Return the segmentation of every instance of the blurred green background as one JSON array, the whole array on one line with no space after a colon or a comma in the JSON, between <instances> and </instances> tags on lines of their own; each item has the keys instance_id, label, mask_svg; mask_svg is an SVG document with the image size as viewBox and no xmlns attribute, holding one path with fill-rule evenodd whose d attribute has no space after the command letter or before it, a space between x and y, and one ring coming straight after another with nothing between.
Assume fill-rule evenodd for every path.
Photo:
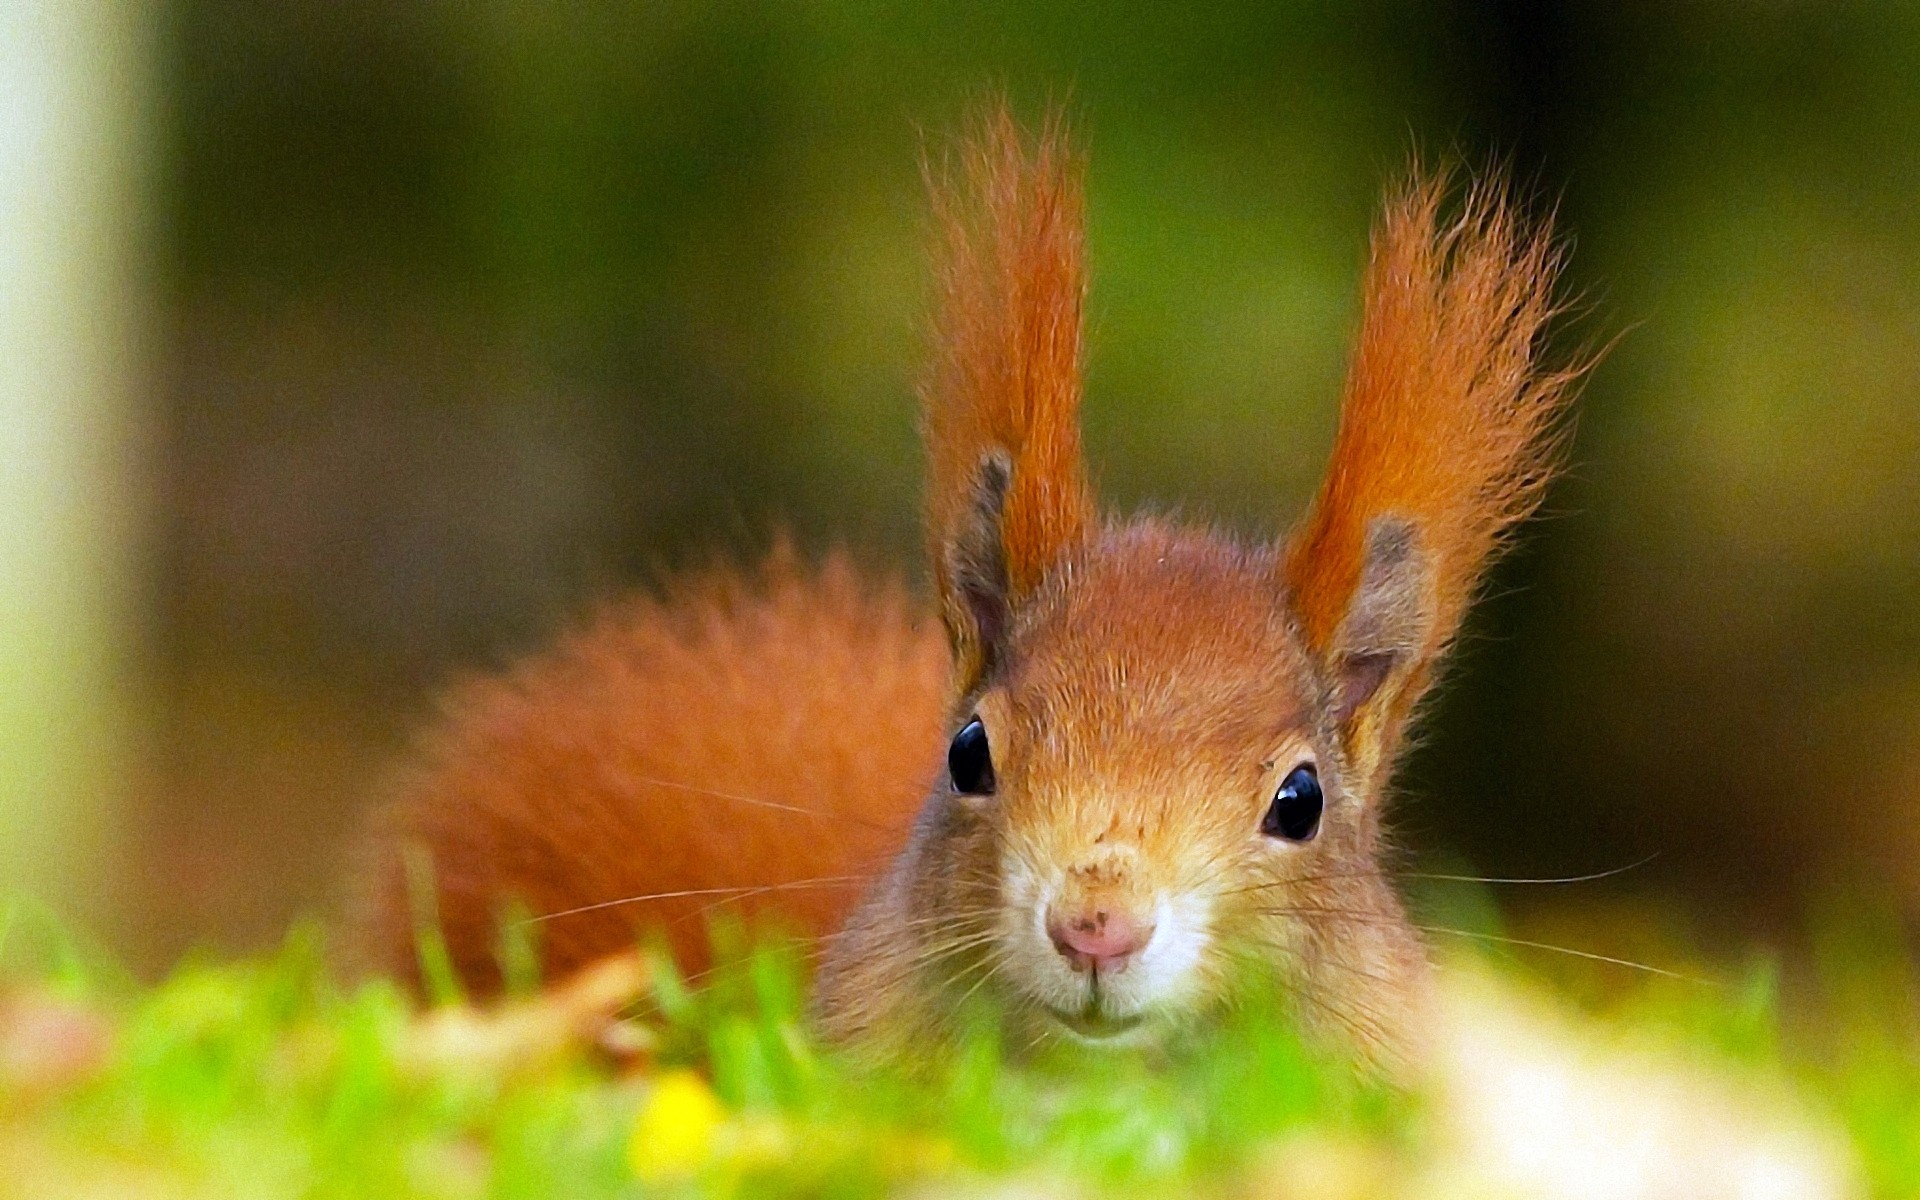
<instances>
[{"instance_id":1,"label":"blurred green background","mask_svg":"<svg viewBox=\"0 0 1920 1200\"><path fill-rule=\"evenodd\" d=\"M1114 505L1165 504L1266 537L1299 511L1328 442L1370 217L1411 152L1505 165L1572 238L1566 349L1621 338L1584 393L1572 471L1495 584L1409 768L1400 824L1416 864L1505 875L1572 875L1659 857L1604 883L1505 892L1516 908L1573 903L1738 932L1791 925L1808 899L1864 887L1920 913L1920 4L1727 1L995 5L904 0L273 0L165 0L122 9L92 33L116 52L73 58L119 154L112 162L127 203L102 226L119 377L76 398L93 460L35 456L18 420L9 471L105 471L118 489L69 488L98 520L13 561L20 579L65 553L95 597L0 631L14 648L80 623L95 667L75 674L37 651L42 716L15 720L13 739L116 768L63 780L0 762L0 849L61 833L57 892L134 962L152 968L194 943L251 946L336 897L353 829L441 682L533 646L582 605L717 551L750 555L782 523L815 548L842 540L914 570L918 465L911 398L925 294L920 151L994 86L1030 113L1064 97L1091 149L1089 454ZM101 336L98 321L68 306L74 336ZM108 529L113 554L76 551Z\"/></svg>"}]
</instances>

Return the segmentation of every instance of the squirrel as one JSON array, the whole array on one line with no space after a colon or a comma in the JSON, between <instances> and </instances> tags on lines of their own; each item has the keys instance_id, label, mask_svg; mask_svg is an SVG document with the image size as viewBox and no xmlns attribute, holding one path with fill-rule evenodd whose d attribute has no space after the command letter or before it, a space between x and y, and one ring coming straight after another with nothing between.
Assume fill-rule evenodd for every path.
<instances>
[{"instance_id":1,"label":"squirrel","mask_svg":"<svg viewBox=\"0 0 1920 1200\"><path fill-rule=\"evenodd\" d=\"M1491 559L1538 503L1560 457L1565 407L1586 364L1541 365L1560 253L1548 230L1521 219L1498 185L1469 186L1449 219L1447 179L1416 172L1389 197L1372 237L1358 329L1329 465L1305 515L1288 536L1254 543L1156 518L1101 515L1080 454L1083 163L1055 118L1030 138L1001 105L985 114L947 172L929 172L939 239L934 354L921 389L928 472L926 532L938 610L927 613L898 579L869 575L842 552L811 568L784 544L753 570L714 568L606 609L546 653L454 690L371 838L363 945L378 966L419 984L430 957L481 993L503 986L502 922L531 923L547 978L569 975L657 930L689 971L705 965L707 914L775 915L821 950L812 1016L832 1043L905 1062L947 1042L983 995L1012 1045L1167 1046L1231 1006L1250 974L1295 997L1303 1032L1331 1039L1389 1080L1435 1084L1441 1147L1490 1193L1550 1196L1786 1196L1830 1200L1856 1192L1857 1171L1831 1130L1808 1114L1668 1057L1595 1044L1539 1003L1463 963L1437 972L1390 882L1383 823L1395 762Z\"/></svg>"},{"instance_id":2,"label":"squirrel","mask_svg":"<svg viewBox=\"0 0 1920 1200\"><path fill-rule=\"evenodd\" d=\"M933 354L920 389L927 460L926 536L938 612L923 612L899 580L873 578L840 553L811 568L784 547L756 570L714 569L606 610L548 652L456 690L410 766L377 835L368 944L386 969L418 979L417 928L437 927L454 971L480 991L500 987L500 925L516 903L537 927L544 971L560 976L659 928L685 963L704 962L705 913L773 914L821 946L814 1011L822 1034L839 1043L906 1048L950 1035L964 996L986 994L1022 1044L1053 1039L1114 1045L1156 1042L1221 1010L1249 967L1285 983L1302 1016L1386 1065L1418 1059L1430 989L1427 954L1384 869L1383 819L1395 761L1487 566L1552 476L1576 368L1540 364L1560 254L1548 231L1522 219L1497 185L1470 186L1449 218L1447 180L1417 171L1389 197L1372 235L1358 330L1330 462L1306 515L1288 537L1250 542L1163 519L1103 516L1082 461L1083 162L1056 115L1030 136L1001 104L982 117L943 170L929 170L938 264Z\"/></svg>"}]
</instances>

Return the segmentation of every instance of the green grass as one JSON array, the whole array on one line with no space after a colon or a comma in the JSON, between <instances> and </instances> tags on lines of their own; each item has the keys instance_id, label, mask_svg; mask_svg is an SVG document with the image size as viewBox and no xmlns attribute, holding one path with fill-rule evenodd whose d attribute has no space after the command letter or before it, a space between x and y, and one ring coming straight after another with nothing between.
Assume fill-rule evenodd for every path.
<instances>
[{"instance_id":1,"label":"green grass","mask_svg":"<svg viewBox=\"0 0 1920 1200\"><path fill-rule=\"evenodd\" d=\"M739 952L697 989L663 971L628 1025L623 1064L592 1045L515 1054L516 1025L471 1019L460 1039L433 1041L410 1003L384 982L344 988L328 970L316 935L298 930L277 953L240 961L189 961L156 987L134 987L40 927L28 937L14 918L0 954L12 966L0 1010L0 1194L233 1197L632 1197L937 1195L1012 1180L1038 1195L1260 1195L1259 1179L1311 1162L1327 1178L1321 1196L1387 1194L1421 1156L1426 1136L1422 1098L1393 1095L1310 1054L1279 1015L1254 1005L1194 1053L1160 1064L1117 1055L1013 1067L984 1034L913 1079L863 1070L817 1047L805 1033L800 956L775 944ZM1822 942L1816 984L1784 1003L1776 973L1759 964L1732 985L1654 979L1589 988L1569 977L1561 989L1601 1022L1695 1049L1730 1069L1790 1078L1812 1109L1835 1115L1849 1132L1879 1196L1920 1196L1920 1055L1912 974L1891 935L1856 930Z\"/></svg>"}]
</instances>

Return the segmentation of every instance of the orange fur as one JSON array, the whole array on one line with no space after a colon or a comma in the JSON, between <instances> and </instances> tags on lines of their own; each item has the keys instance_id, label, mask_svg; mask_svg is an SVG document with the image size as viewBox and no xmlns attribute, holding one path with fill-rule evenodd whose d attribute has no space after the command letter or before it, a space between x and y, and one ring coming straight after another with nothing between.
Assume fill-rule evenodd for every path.
<instances>
[{"instance_id":1,"label":"orange fur","mask_svg":"<svg viewBox=\"0 0 1920 1200\"><path fill-rule=\"evenodd\" d=\"M922 387L923 429L928 461L927 508L932 565L943 596L952 590L946 550L974 504L978 471L987 456L1002 455L1012 472L1001 527L1009 584L1016 599L1031 592L1060 552L1081 540L1094 520L1094 502L1081 465L1080 430L1082 312L1084 292L1081 168L1055 116L1037 142L1030 145L1004 104L982 118L976 136L960 148L959 181L928 176L940 237L934 362ZM979 668L977 649L961 646L963 681Z\"/></svg>"},{"instance_id":2,"label":"orange fur","mask_svg":"<svg viewBox=\"0 0 1920 1200\"><path fill-rule=\"evenodd\" d=\"M1418 177L1388 204L1372 243L1362 320L1328 472L1305 521L1289 545L1286 563L1295 608L1310 649L1326 654L1344 617L1361 575L1369 525L1378 516L1395 514L1413 521L1434 567L1429 599L1434 617L1428 643L1415 657L1429 662L1457 628L1483 568L1504 533L1534 509L1555 460L1552 428L1580 371L1542 372L1535 368L1536 345L1555 308L1549 291L1559 256L1547 235L1523 229L1497 188L1474 188L1457 220L1443 228L1438 215L1446 192L1443 180Z\"/></svg>"},{"instance_id":3,"label":"orange fur","mask_svg":"<svg viewBox=\"0 0 1920 1200\"><path fill-rule=\"evenodd\" d=\"M377 843L371 951L378 967L413 979L417 968L403 851L413 845L430 853L442 931L462 978L485 991L497 987L500 922L510 897L540 916L610 904L537 922L543 965L554 978L632 943L640 930L664 930L683 964L698 970L706 958L705 915L775 912L798 933L817 936L833 928L897 845L938 764L941 713L947 698L945 653L936 626L918 614L898 582L869 582L841 555L812 572L780 552L757 574L721 570L680 582L664 599L641 598L610 608L550 651L501 678L476 680L456 690L406 779Z\"/></svg>"}]
</instances>

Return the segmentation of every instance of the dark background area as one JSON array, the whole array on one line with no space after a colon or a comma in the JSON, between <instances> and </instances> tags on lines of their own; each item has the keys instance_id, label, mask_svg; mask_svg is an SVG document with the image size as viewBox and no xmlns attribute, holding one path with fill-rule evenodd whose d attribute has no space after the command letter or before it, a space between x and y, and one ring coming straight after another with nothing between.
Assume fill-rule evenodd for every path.
<instances>
[{"instance_id":1,"label":"dark background area","mask_svg":"<svg viewBox=\"0 0 1920 1200\"><path fill-rule=\"evenodd\" d=\"M160 964L191 944L257 945L335 897L351 835L389 765L450 676L510 661L592 601L715 553L750 555L779 527L915 572L918 461L911 399L925 296L920 151L995 86L1030 114L1063 97L1091 151L1089 452L1112 504L1159 503L1269 537L1300 510L1329 441L1369 220L1411 155L1507 166L1537 212L1555 213L1572 246L1563 352L1619 340L1585 390L1570 474L1497 576L1407 773L1401 824L1417 862L1503 875L1575 875L1659 856L1643 868L1579 889L1512 889L1515 908L1572 902L1725 930L1789 929L1808 900L1855 887L1920 901L1920 8L1904 4L1750 2L980 5L903 0L512 3L507 0L171 0L161 6L153 137L158 315L151 403L157 413L149 709L130 821L135 860L114 934L138 962Z\"/></svg>"}]
</instances>

